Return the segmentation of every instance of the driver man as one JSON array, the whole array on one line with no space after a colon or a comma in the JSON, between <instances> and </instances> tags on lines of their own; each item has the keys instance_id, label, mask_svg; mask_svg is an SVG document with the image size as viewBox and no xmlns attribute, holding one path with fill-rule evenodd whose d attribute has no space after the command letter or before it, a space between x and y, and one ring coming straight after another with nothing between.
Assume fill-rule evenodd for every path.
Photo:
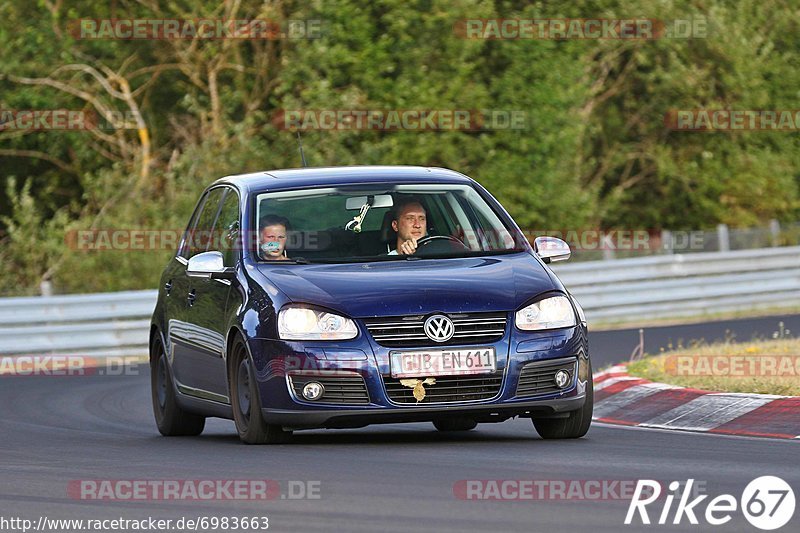
<instances>
[{"instance_id":1,"label":"driver man","mask_svg":"<svg viewBox=\"0 0 800 533\"><path fill-rule=\"evenodd\" d=\"M396 248L387 255L409 255L414 254L417 248L417 241L425 236L427 231L426 211L419 201L414 200L410 200L400 204L395 211L395 217L391 224L392 228L397 234L397 239Z\"/></svg>"}]
</instances>

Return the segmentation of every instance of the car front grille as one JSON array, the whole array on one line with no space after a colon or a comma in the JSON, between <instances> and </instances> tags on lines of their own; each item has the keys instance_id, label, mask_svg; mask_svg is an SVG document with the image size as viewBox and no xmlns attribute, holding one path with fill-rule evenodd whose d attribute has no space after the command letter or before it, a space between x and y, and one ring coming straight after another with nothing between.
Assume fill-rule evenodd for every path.
<instances>
[{"instance_id":1,"label":"car front grille","mask_svg":"<svg viewBox=\"0 0 800 533\"><path fill-rule=\"evenodd\" d=\"M505 332L507 317L505 312L497 313L465 313L448 315L454 324L454 336L446 342L437 343L428 338L424 331L424 322L428 315L403 316L399 317L385 317L365 320L365 325L376 342L382 346L391 347L418 347L435 345L439 346L473 344L483 344L497 341L502 338Z\"/></svg>"},{"instance_id":2,"label":"car front grille","mask_svg":"<svg viewBox=\"0 0 800 533\"><path fill-rule=\"evenodd\" d=\"M314 403L353 404L370 404L369 395L363 378L360 374L338 371L331 372L319 371L311 371L309 372L291 372L289 376L291 386L297 398L307 401L302 396L303 387L309 382L315 381L321 383L324 388L324 393L320 399L313 402Z\"/></svg>"},{"instance_id":3,"label":"car front grille","mask_svg":"<svg viewBox=\"0 0 800 533\"><path fill-rule=\"evenodd\" d=\"M577 358L573 357L539 361L526 364L521 371L516 392L516 397L532 396L558 392L570 389L575 378ZM559 370L564 370L568 372L570 376L570 385L562 389L558 388L554 380L555 373Z\"/></svg>"},{"instance_id":4,"label":"car front grille","mask_svg":"<svg viewBox=\"0 0 800 533\"><path fill-rule=\"evenodd\" d=\"M433 385L423 385L426 394L423 400L418 403L413 394L413 388L401 384L400 379L384 377L385 388L389 399L393 402L403 404L421 404L483 400L491 399L499 394L503 378L501 371L494 374L436 377Z\"/></svg>"}]
</instances>

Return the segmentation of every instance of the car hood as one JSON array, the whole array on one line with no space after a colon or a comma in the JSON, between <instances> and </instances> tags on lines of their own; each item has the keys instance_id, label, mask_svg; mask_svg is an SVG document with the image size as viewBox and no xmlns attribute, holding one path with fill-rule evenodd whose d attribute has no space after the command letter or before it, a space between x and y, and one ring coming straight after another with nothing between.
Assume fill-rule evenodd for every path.
<instances>
[{"instance_id":1,"label":"car hood","mask_svg":"<svg viewBox=\"0 0 800 533\"><path fill-rule=\"evenodd\" d=\"M296 303L303 303L325 307L356 318L445 312L449 313L515 310L530 298L547 291L564 289L555 277L551 277L546 268L528 253L487 257L408 261L403 260L348 264L274 265L258 264L259 271Z\"/></svg>"}]
</instances>

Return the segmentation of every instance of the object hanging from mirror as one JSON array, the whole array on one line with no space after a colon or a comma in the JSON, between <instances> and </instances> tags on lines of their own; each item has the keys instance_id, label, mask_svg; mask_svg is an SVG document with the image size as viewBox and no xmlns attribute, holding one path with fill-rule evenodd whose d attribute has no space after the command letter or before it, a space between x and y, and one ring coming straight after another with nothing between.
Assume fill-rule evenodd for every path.
<instances>
[{"instance_id":1,"label":"object hanging from mirror","mask_svg":"<svg viewBox=\"0 0 800 533\"><path fill-rule=\"evenodd\" d=\"M345 227L346 230L352 231L355 233L361 233L361 226L364 219L371 206L368 200L368 202L361 206L359 214L354 217Z\"/></svg>"}]
</instances>

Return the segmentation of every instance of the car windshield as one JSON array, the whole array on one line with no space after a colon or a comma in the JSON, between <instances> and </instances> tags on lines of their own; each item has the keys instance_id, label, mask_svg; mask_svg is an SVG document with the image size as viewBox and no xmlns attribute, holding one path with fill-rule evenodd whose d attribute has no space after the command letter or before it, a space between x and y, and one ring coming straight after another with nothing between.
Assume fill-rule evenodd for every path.
<instances>
[{"instance_id":1,"label":"car windshield","mask_svg":"<svg viewBox=\"0 0 800 533\"><path fill-rule=\"evenodd\" d=\"M414 185L384 185L322 188L256 194L256 226L257 244L256 257L263 261L312 262L358 262L426 258L445 258L475 256L521 251L525 249L513 230L507 227L475 189L468 185L438 184L418 184Z\"/></svg>"}]
</instances>

